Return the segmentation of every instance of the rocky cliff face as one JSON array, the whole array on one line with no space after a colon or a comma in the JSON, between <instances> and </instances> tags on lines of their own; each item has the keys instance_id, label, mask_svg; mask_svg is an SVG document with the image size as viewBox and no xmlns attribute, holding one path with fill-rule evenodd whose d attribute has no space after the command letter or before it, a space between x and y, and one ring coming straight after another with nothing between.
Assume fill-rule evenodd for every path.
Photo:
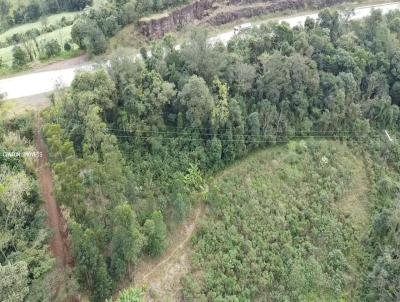
<instances>
[{"instance_id":1,"label":"rocky cliff face","mask_svg":"<svg viewBox=\"0 0 400 302\"><path fill-rule=\"evenodd\" d=\"M171 31L179 29L195 20L200 20L206 16L208 12L213 6L216 0L199 0L192 3L177 9L165 16L153 19L139 21L140 32L147 37L154 38L161 38L167 33Z\"/></svg>"},{"instance_id":2,"label":"rocky cliff face","mask_svg":"<svg viewBox=\"0 0 400 302\"><path fill-rule=\"evenodd\" d=\"M230 5L249 5L257 3L274 3L278 5L278 6L284 4L284 2L299 2L298 4L296 3L296 5L301 5L301 2L303 2L303 5L306 5L310 7L319 8L326 7L341 3L347 1L347 2L351 2L353 0L309 0L297 1L275 0L227 0Z\"/></svg>"},{"instance_id":3,"label":"rocky cliff face","mask_svg":"<svg viewBox=\"0 0 400 302\"><path fill-rule=\"evenodd\" d=\"M289 9L320 8L327 7L346 2L350 2L353 0L198 0L190 4L181 7L166 15L151 19L146 19L139 21L140 32L145 36L151 38L161 38L167 33L176 30L178 30L184 26L197 20L201 20L213 25L220 25L232 22L244 18L248 18ZM217 10L217 5L221 6Z\"/></svg>"},{"instance_id":4,"label":"rocky cliff face","mask_svg":"<svg viewBox=\"0 0 400 302\"><path fill-rule=\"evenodd\" d=\"M220 25L232 22L244 18L248 18L281 11L291 9L297 10L298 9L312 8L317 9L331 6L345 2L351 2L346 0L277 0L273 1L239 0L230 0L230 3L237 5L235 9L227 11L218 12L208 19L208 23L215 25Z\"/></svg>"},{"instance_id":5,"label":"rocky cliff face","mask_svg":"<svg viewBox=\"0 0 400 302\"><path fill-rule=\"evenodd\" d=\"M263 0L265 1L261 0L228 0L230 5L247 5L257 3L266 2L264 3L271 2L270 0Z\"/></svg>"}]
</instances>

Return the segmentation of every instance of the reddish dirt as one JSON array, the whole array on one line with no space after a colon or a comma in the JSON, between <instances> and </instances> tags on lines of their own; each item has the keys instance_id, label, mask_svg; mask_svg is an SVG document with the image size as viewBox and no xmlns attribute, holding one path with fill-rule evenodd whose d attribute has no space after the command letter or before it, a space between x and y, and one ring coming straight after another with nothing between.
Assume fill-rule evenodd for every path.
<instances>
[{"instance_id":1,"label":"reddish dirt","mask_svg":"<svg viewBox=\"0 0 400 302\"><path fill-rule=\"evenodd\" d=\"M62 268L73 265L73 260L69 250L68 237L66 222L62 215L53 195L53 181L51 169L49 168L48 161L48 155L47 148L40 132L40 127L38 121L35 133L35 142L37 150L41 153L37 165L37 174L39 182L40 190L43 199L45 203L45 208L48 214L47 220L46 222L53 232L53 237L50 243L50 249L56 260L59 267Z\"/></svg>"},{"instance_id":2,"label":"reddish dirt","mask_svg":"<svg viewBox=\"0 0 400 302\"><path fill-rule=\"evenodd\" d=\"M52 71L81 66L86 63L89 59L88 55L87 54L83 54L78 57L72 58L73 59L62 60L50 64L33 70L32 72L36 73L37 72Z\"/></svg>"}]
</instances>

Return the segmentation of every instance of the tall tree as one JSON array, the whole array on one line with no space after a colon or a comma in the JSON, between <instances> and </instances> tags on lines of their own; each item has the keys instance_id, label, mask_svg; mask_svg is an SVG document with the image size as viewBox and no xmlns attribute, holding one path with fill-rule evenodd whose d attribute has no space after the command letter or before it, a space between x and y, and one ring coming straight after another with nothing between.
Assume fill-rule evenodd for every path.
<instances>
[{"instance_id":1,"label":"tall tree","mask_svg":"<svg viewBox=\"0 0 400 302\"><path fill-rule=\"evenodd\" d=\"M97 246L96 235L92 230L88 229L84 231L80 225L74 224L72 227L72 240L74 257L77 265L76 269L82 290L90 290L93 301L104 301L110 293L111 285L110 277L109 277L104 259Z\"/></svg>"},{"instance_id":2,"label":"tall tree","mask_svg":"<svg viewBox=\"0 0 400 302\"><path fill-rule=\"evenodd\" d=\"M137 262L143 246L143 237L140 232L136 220L135 214L128 204L121 204L114 209L112 215L113 228L111 246L112 250L111 263L111 270L116 278L119 279L128 271L130 276L132 266L133 268Z\"/></svg>"},{"instance_id":3,"label":"tall tree","mask_svg":"<svg viewBox=\"0 0 400 302\"><path fill-rule=\"evenodd\" d=\"M165 250L166 246L166 226L164 222L162 213L159 211L155 211L148 220L147 219L143 227L143 231L146 236L147 240L146 249L147 253L152 256L159 256Z\"/></svg>"},{"instance_id":4,"label":"tall tree","mask_svg":"<svg viewBox=\"0 0 400 302\"><path fill-rule=\"evenodd\" d=\"M211 115L214 107L214 101L207 86L205 81L201 78L197 76L192 76L187 83L183 88L179 95L180 104L183 112L185 113L186 119L186 125L199 128L204 127L208 127L210 123L211 119Z\"/></svg>"}]
</instances>

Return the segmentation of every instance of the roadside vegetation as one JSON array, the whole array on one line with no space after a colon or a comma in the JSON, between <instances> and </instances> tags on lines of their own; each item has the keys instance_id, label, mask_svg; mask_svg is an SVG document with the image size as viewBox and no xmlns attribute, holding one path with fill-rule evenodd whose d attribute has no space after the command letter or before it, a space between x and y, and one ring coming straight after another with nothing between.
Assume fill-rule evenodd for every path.
<instances>
[{"instance_id":1,"label":"roadside vegetation","mask_svg":"<svg viewBox=\"0 0 400 302\"><path fill-rule=\"evenodd\" d=\"M84 51L91 55L98 55L103 53L107 50L108 38L112 37L124 26L135 22L142 16L184 3L187 0L159 1L137 1L119 0L110 2L98 1L64 1L42 0L44 2L20 3L21 14L29 14L21 10L30 10L39 5L37 13L34 18L28 17L26 25L24 21L16 23L9 20L13 26L5 24L0 29L10 29L0 35L0 75L7 75L26 70L33 66L38 62L49 62L59 59L65 59L75 57ZM1 0L0 9L5 17L17 13L8 0ZM81 11L85 8L84 12L58 13L64 11Z\"/></svg>"},{"instance_id":2,"label":"roadside vegetation","mask_svg":"<svg viewBox=\"0 0 400 302\"><path fill-rule=\"evenodd\" d=\"M188 0L152 1L139 0L117 0L112 3L103 4L85 11L74 24L72 31L72 39L81 49L85 50L92 55L98 55L106 52L108 45L108 39L115 36L122 28L129 24L136 23L142 17L167 8L172 7L188 2Z\"/></svg>"},{"instance_id":3,"label":"roadside vegetation","mask_svg":"<svg viewBox=\"0 0 400 302\"><path fill-rule=\"evenodd\" d=\"M73 21L77 13L70 13L66 14L55 15L41 22L23 25L11 29L0 36L0 55L3 68L10 67L13 65L14 51L18 46L23 50L27 62L47 59L60 54L62 49L66 52L78 47L72 43L70 34ZM60 50L59 52L54 52L50 55L45 51L49 44L55 44L56 41ZM24 67L19 65L17 66L13 66L19 68ZM70 45L63 49L66 44Z\"/></svg>"},{"instance_id":4,"label":"roadside vegetation","mask_svg":"<svg viewBox=\"0 0 400 302\"><path fill-rule=\"evenodd\" d=\"M75 18L78 16L79 12L70 12L66 13L62 13L53 15L47 17L43 17L38 21L34 23L29 23L17 26L15 26L8 30L4 32L0 35L0 42L3 47L12 45L16 43L20 43L23 38L22 36L29 33L31 30L35 31L39 31L38 35L48 33L63 27L67 25L72 25Z\"/></svg>"},{"instance_id":5,"label":"roadside vegetation","mask_svg":"<svg viewBox=\"0 0 400 302\"><path fill-rule=\"evenodd\" d=\"M28 10L36 11L38 6L39 19L33 18L33 23L17 23L4 33L0 35L0 77L39 67L50 62L76 57L85 51L90 55L100 55L106 52L111 53L130 53L135 56L143 46L147 48L150 44L148 40L142 36L136 30L137 23L140 19L151 18L164 15L176 7L189 2L188 0L139 1L126 0L104 1L100 0L68 1L43 0L39 1L18 1L10 4L8 0L1 0L0 5L4 14L18 14L13 8L17 7L21 8L21 14L28 15L32 14L23 11ZM214 33L224 31L225 26L210 26L204 23L202 26ZM294 12L290 10L269 14L266 19L271 21L277 16ZM59 44L61 51L45 51L55 40ZM17 55L25 55L25 60L18 59L14 60L15 46L21 47L23 53L18 49ZM173 33L178 41L182 41L184 37L188 35L188 29L178 34ZM266 23L265 16L254 18L255 23ZM351 2L336 7L347 9L351 7ZM81 15L79 11L85 9L85 13ZM372 3L368 0L364 0L360 2ZM77 18L78 20L73 28L72 26ZM3 26L5 31L8 26ZM73 40L71 36L72 29Z\"/></svg>"}]
</instances>

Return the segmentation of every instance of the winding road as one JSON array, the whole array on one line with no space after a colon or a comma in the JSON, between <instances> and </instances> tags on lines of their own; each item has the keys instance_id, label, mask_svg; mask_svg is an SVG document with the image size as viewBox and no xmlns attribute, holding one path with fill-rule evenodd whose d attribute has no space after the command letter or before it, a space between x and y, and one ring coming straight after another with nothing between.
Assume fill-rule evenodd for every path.
<instances>
[{"instance_id":1,"label":"winding road","mask_svg":"<svg viewBox=\"0 0 400 302\"><path fill-rule=\"evenodd\" d=\"M5 99L8 100L26 98L29 103L36 101L32 96L45 94L54 91L57 86L69 87L78 72L83 71L93 70L98 64L79 62L81 63L63 69L43 71L38 71L27 74L0 80L0 93L5 93ZM384 13L400 8L400 2L391 2L391 3L362 6L355 8L354 13L350 18L354 20L368 16L373 9L380 9ZM307 17L315 19L318 17L318 11L313 13L305 14L273 19L270 21L286 22L293 26L304 23ZM209 39L209 43L213 44L217 42L221 42L225 44L235 35L233 30L218 35Z\"/></svg>"}]
</instances>

